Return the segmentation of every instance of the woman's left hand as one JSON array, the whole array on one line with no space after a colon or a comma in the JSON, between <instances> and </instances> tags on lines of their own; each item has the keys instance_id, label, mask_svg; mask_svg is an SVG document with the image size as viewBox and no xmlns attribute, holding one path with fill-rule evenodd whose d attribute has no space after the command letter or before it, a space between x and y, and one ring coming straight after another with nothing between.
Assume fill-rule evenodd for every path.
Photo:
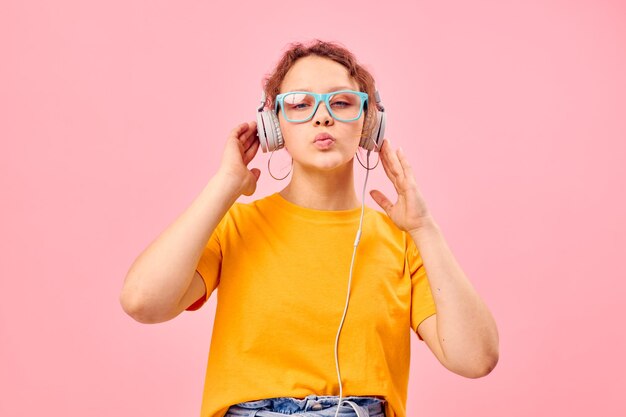
<instances>
[{"instance_id":1,"label":"woman's left hand","mask_svg":"<svg viewBox=\"0 0 626 417\"><path fill-rule=\"evenodd\" d=\"M377 190L371 190L370 194L376 202L399 228L410 233L417 231L421 228L433 222L433 220L426 206L425 201L419 191L410 165L401 147L396 151L392 150L389 141L385 139L379 153L385 172L393 184L398 194L398 201L394 204L381 192Z\"/></svg>"}]
</instances>

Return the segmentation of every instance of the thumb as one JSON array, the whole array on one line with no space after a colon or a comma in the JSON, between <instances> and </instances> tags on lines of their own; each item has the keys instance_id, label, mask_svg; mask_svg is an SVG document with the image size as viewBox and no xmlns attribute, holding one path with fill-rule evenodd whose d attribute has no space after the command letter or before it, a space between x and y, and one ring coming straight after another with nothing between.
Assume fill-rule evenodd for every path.
<instances>
[{"instance_id":1,"label":"thumb","mask_svg":"<svg viewBox=\"0 0 626 417\"><path fill-rule=\"evenodd\" d=\"M389 199L381 192L377 190L371 190L370 193L371 196L382 209L389 215L390 215L390 211L393 206L393 205Z\"/></svg>"},{"instance_id":2,"label":"thumb","mask_svg":"<svg viewBox=\"0 0 626 417\"><path fill-rule=\"evenodd\" d=\"M256 191L257 183L258 179L260 175L260 170L257 168L253 168L247 172L246 180L242 194L248 196L252 195Z\"/></svg>"}]
</instances>

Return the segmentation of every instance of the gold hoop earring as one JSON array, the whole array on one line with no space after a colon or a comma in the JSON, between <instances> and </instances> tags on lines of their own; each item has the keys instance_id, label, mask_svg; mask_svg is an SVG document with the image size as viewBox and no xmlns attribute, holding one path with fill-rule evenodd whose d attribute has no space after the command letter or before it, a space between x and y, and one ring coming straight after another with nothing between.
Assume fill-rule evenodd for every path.
<instances>
[{"instance_id":1,"label":"gold hoop earring","mask_svg":"<svg viewBox=\"0 0 626 417\"><path fill-rule=\"evenodd\" d=\"M268 161L268 171L272 177L273 178L276 180L282 180L286 178L291 172L293 167L293 158L291 158L291 164L290 169L285 176L281 178L277 178L272 174L270 166L272 157L274 153L275 149L270 155L270 157Z\"/></svg>"}]
</instances>

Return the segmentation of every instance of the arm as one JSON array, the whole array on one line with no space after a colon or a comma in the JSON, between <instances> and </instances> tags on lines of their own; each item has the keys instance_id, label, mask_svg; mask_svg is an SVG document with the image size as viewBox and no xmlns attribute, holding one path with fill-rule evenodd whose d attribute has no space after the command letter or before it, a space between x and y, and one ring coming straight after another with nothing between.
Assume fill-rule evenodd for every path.
<instances>
[{"instance_id":1,"label":"arm","mask_svg":"<svg viewBox=\"0 0 626 417\"><path fill-rule=\"evenodd\" d=\"M429 221L416 231L410 233L421 255L435 302L437 314L423 321L418 328L419 333L440 362L448 369L460 375L472 378L482 377L490 373L497 363L499 355L498 349L499 341L497 326L490 312L465 275L448 246L441 231L434 221Z\"/></svg>"},{"instance_id":2,"label":"arm","mask_svg":"<svg viewBox=\"0 0 626 417\"><path fill-rule=\"evenodd\" d=\"M373 199L381 206L397 226L408 233L416 244L422 258L438 313L426 319L419 325L417 330L434 354L445 367L458 374L470 377L479 377L488 374L495 366L498 360L498 333L494 319L464 274L446 243L442 233L429 211L416 183L411 167L401 148L396 151L391 150L389 142L386 138L380 152L380 157L385 171L398 193L398 200L394 205L384 194L377 190L370 191Z\"/></svg>"},{"instance_id":3,"label":"arm","mask_svg":"<svg viewBox=\"0 0 626 417\"><path fill-rule=\"evenodd\" d=\"M214 229L231 206L241 194L250 195L254 192L260 172L256 167L249 171L246 166L254 156L258 148L259 142L255 135L256 131L254 121L250 127L247 123L233 129L227 141L221 167L190 206L145 249L134 262L127 273L120 297L120 302L124 311L136 320L143 323L157 323L172 319L182 312L206 290L199 286L202 282L195 270L205 247Z\"/></svg>"}]
</instances>

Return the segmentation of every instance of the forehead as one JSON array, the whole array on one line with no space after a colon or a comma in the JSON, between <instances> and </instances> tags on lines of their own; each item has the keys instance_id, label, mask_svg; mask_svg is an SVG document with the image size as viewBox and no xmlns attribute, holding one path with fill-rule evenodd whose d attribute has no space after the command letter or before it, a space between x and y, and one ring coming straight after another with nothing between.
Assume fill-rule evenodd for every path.
<instances>
[{"instance_id":1,"label":"forehead","mask_svg":"<svg viewBox=\"0 0 626 417\"><path fill-rule=\"evenodd\" d=\"M302 90L323 93L336 90L338 86L353 89L359 91L359 86L355 79L349 75L348 70L341 64L330 59L316 56L307 56L296 61L284 77L280 87L280 92Z\"/></svg>"}]
</instances>

